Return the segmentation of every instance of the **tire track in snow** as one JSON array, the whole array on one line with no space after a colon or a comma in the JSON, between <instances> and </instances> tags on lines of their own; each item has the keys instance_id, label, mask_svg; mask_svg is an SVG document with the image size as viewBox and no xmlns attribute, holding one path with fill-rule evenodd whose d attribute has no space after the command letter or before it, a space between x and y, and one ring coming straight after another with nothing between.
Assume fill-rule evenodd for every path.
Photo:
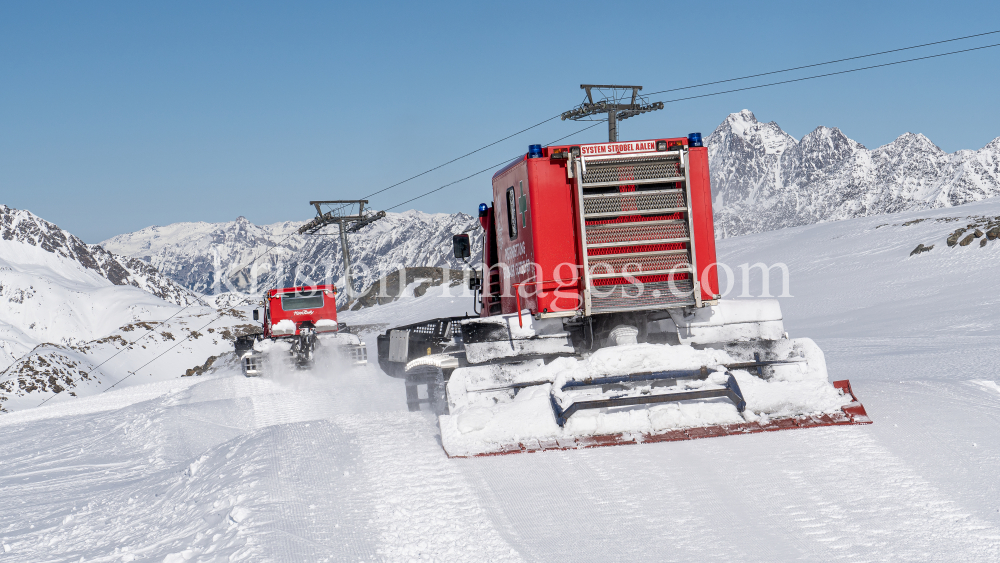
<instances>
[{"instance_id":1,"label":"tire track in snow","mask_svg":"<svg viewBox=\"0 0 1000 563\"><path fill-rule=\"evenodd\" d=\"M268 495L267 500L259 505L254 516L260 520L254 531L268 537L261 550L264 560L282 562L368 561L374 557L378 538L365 523L372 518L373 494L358 484L362 482L356 460L358 453L351 437L335 424L326 420L301 423L283 424L268 428L268 466L265 485Z\"/></svg>"},{"instance_id":2,"label":"tire track in snow","mask_svg":"<svg viewBox=\"0 0 1000 563\"><path fill-rule=\"evenodd\" d=\"M371 415L338 417L337 421L357 436L356 441L361 451L362 470L372 491L376 493L376 515L370 523L379 530L380 540L378 554L379 560L394 561L425 560L455 562L520 561L521 557L495 529L476 493L466 482L454 460L449 460L441 448L434 420L426 413L388 413Z\"/></svg>"},{"instance_id":3,"label":"tire track in snow","mask_svg":"<svg viewBox=\"0 0 1000 563\"><path fill-rule=\"evenodd\" d=\"M530 560L549 561L563 556L580 561L694 561L742 559L748 553L744 545L731 539L730 527L725 522L739 498L730 494L722 484L699 482L694 471L705 471L691 462L691 452L678 448L668 452L667 459L648 455L647 450L660 445L642 445L461 460L465 473L477 484L477 494L495 500L490 504L491 514L508 536L516 539ZM770 561L778 555L763 544ZM770 537L765 530L754 542Z\"/></svg>"},{"instance_id":4,"label":"tire track in snow","mask_svg":"<svg viewBox=\"0 0 1000 563\"><path fill-rule=\"evenodd\" d=\"M810 538L808 558L815 560L820 558L861 561L911 560L916 561L996 561L1000 556L1000 530L963 512L956 502L939 492L910 467L879 444L870 433L860 429L818 429L816 437L803 436L801 432L788 437L788 446L775 453L775 464L786 469L774 476L772 486L783 493L780 498L794 500L795 504L782 506L765 497L757 498L763 513L768 514L776 524L799 530L800 534Z\"/></svg>"},{"instance_id":5,"label":"tire track in snow","mask_svg":"<svg viewBox=\"0 0 1000 563\"><path fill-rule=\"evenodd\" d=\"M782 442L783 447L773 448L775 444L763 445L772 455L768 486L747 488L748 500L759 507L758 515L773 525L803 539L799 545L806 547L802 558L808 560L884 561L888 560L943 561L993 561L999 555L996 530L963 514L948 497L940 494L901 460L880 446L866 429L817 429L814 434L807 431L760 437ZM765 460L758 456L747 465L758 466Z\"/></svg>"},{"instance_id":6,"label":"tire track in snow","mask_svg":"<svg viewBox=\"0 0 1000 563\"><path fill-rule=\"evenodd\" d=\"M912 471L918 474L942 495L952 500L980 520L1000 527L1000 481L996 477L1000 461L1000 443L995 439L1000 425L1000 394L968 381L897 381L891 382L871 382L860 385L869 413L876 414L876 424L867 429L881 447L897 458L905 460Z\"/></svg>"},{"instance_id":7,"label":"tire track in snow","mask_svg":"<svg viewBox=\"0 0 1000 563\"><path fill-rule=\"evenodd\" d=\"M0 461L5 468L21 463L46 468L14 483L0 484L0 536L12 550L4 555L4 561L93 561L167 560L182 552L192 555L214 553L202 560L233 557L234 562L247 552L240 532L212 514L223 507L217 503L230 498L229 483L202 475L195 477L192 467L184 474L161 445L171 434L163 425L164 400L152 400L122 409L59 419L36 420L18 431L6 431L6 445L24 459L20 462L6 458Z\"/></svg>"}]
</instances>

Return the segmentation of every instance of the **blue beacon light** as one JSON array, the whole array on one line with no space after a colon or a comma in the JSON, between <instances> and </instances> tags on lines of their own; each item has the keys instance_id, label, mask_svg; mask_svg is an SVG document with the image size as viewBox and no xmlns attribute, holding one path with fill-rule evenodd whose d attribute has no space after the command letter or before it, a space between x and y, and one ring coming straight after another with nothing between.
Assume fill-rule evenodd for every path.
<instances>
[{"instance_id":1,"label":"blue beacon light","mask_svg":"<svg viewBox=\"0 0 1000 563\"><path fill-rule=\"evenodd\" d=\"M690 133L688 136L688 143L689 147L703 147L702 137L700 131L695 133Z\"/></svg>"},{"instance_id":2,"label":"blue beacon light","mask_svg":"<svg viewBox=\"0 0 1000 563\"><path fill-rule=\"evenodd\" d=\"M539 144L534 144L529 146L528 154L528 158L538 158L542 157L542 146Z\"/></svg>"},{"instance_id":3,"label":"blue beacon light","mask_svg":"<svg viewBox=\"0 0 1000 563\"><path fill-rule=\"evenodd\" d=\"M479 213L479 217L483 217L487 216L488 212L488 207L486 203L480 203L478 209Z\"/></svg>"}]
</instances>

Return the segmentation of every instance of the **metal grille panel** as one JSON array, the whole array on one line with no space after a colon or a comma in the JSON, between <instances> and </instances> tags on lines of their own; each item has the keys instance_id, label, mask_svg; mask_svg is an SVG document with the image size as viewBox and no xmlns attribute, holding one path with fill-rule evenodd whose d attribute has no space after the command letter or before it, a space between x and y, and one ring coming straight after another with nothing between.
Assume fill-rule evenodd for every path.
<instances>
[{"instance_id":1,"label":"metal grille panel","mask_svg":"<svg viewBox=\"0 0 1000 563\"><path fill-rule=\"evenodd\" d=\"M670 270L676 267L690 267L690 262L687 252L667 254L656 254L640 256L614 257L615 256L606 257L602 256L589 258L591 276L613 273L611 272L632 275L640 275L645 272Z\"/></svg>"},{"instance_id":2,"label":"metal grille panel","mask_svg":"<svg viewBox=\"0 0 1000 563\"><path fill-rule=\"evenodd\" d=\"M688 279L669 282L655 282L638 285L631 284L602 286L591 288L591 304L593 312L603 312L654 309L666 307L674 307L691 306L695 304L693 292L693 280Z\"/></svg>"},{"instance_id":3,"label":"metal grille panel","mask_svg":"<svg viewBox=\"0 0 1000 563\"><path fill-rule=\"evenodd\" d=\"M443 338L451 338L457 331L461 321L451 320L436 320L428 322L410 326L409 330L414 333L430 335Z\"/></svg>"},{"instance_id":4,"label":"metal grille panel","mask_svg":"<svg viewBox=\"0 0 1000 563\"><path fill-rule=\"evenodd\" d=\"M682 208L686 208L684 195L682 190L658 190L646 192L629 192L616 194L584 196L584 211L586 215L612 213L631 213L654 210Z\"/></svg>"},{"instance_id":5,"label":"metal grille panel","mask_svg":"<svg viewBox=\"0 0 1000 563\"><path fill-rule=\"evenodd\" d=\"M635 159L624 159L615 161L593 162L587 162L583 181L584 185L617 182L624 184L653 181L660 179L683 177L678 160L653 157Z\"/></svg>"},{"instance_id":6,"label":"metal grille panel","mask_svg":"<svg viewBox=\"0 0 1000 563\"><path fill-rule=\"evenodd\" d=\"M672 239L688 237L687 226L682 220L674 223L658 224L646 224L642 222L613 224L606 226L586 228L586 243L590 245Z\"/></svg>"}]
</instances>

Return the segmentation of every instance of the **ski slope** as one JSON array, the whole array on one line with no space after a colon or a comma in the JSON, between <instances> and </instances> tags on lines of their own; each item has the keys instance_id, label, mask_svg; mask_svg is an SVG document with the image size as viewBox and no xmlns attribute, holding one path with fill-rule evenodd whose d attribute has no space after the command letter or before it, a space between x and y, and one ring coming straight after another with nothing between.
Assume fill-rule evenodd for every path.
<instances>
[{"instance_id":1,"label":"ski slope","mask_svg":"<svg viewBox=\"0 0 1000 563\"><path fill-rule=\"evenodd\" d=\"M849 378L875 424L861 427L823 428L681 442L454 460L444 457L434 416L406 411L402 381L384 376L375 364L358 371L329 368L265 379L243 379L231 366L205 376L156 382L0 416L0 561L554 561L1000 561L1000 382L998 333L1000 242L948 249L943 240L970 215L1000 216L1000 201L951 208L822 224L719 241L719 259L737 269L743 263L788 264L791 296L780 299L790 336L810 336L825 350L831 379ZM468 297L443 295L438 287L423 297L341 315L352 325L395 325L472 311ZM909 256L917 243L936 245L931 252ZM760 295L760 275L750 276L750 295ZM366 337L374 359L374 333Z\"/></svg>"}]
</instances>

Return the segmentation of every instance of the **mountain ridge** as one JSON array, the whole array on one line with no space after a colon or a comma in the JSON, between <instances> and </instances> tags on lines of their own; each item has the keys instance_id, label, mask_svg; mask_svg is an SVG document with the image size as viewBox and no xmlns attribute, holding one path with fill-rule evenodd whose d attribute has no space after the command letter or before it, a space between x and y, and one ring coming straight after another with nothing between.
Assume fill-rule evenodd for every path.
<instances>
[{"instance_id":1,"label":"mountain ridge","mask_svg":"<svg viewBox=\"0 0 1000 563\"><path fill-rule=\"evenodd\" d=\"M147 262L134 257L110 252L100 245L89 245L70 233L26 210L20 210L0 204L0 239L33 246L71 261L118 286L129 285L142 289L166 301L182 306L197 303L205 304L200 298L168 277L163 275Z\"/></svg>"},{"instance_id":2,"label":"mountain ridge","mask_svg":"<svg viewBox=\"0 0 1000 563\"><path fill-rule=\"evenodd\" d=\"M283 222L266 225L255 225L241 216L233 221L217 223L179 223L162 227L155 226L113 237L100 243L107 248L142 259L190 290L209 295L217 295L229 292L256 293L269 288L318 283L342 283L343 267L339 233L333 225L315 235L301 235L296 231L306 222ZM356 290L360 291L399 266L444 267L464 270L468 265L452 256L452 236L464 232L481 232L478 219L466 214L426 213L412 210L400 213L387 213L386 217L347 236ZM482 237L473 237L472 262L482 253Z\"/></svg>"},{"instance_id":3,"label":"mountain ridge","mask_svg":"<svg viewBox=\"0 0 1000 563\"><path fill-rule=\"evenodd\" d=\"M775 122L761 123L750 110L743 110L729 115L706 140L709 151L717 236L722 238L820 222L906 211L954 206L1000 196L1000 136L978 150L963 150L947 154L923 134L906 132L887 144L871 150L846 136L839 128L820 126L797 141Z\"/></svg>"},{"instance_id":4,"label":"mountain ridge","mask_svg":"<svg viewBox=\"0 0 1000 563\"><path fill-rule=\"evenodd\" d=\"M906 132L887 144L870 150L835 127L820 126L797 140L773 121L762 124L749 109L730 114L706 139L710 161L716 237L724 238L828 221L965 204L1000 195L1000 136L981 149L945 153L923 134ZM338 236L322 236L297 235L301 222L290 221L258 226L240 216L234 221L218 223L193 222L151 227L114 237L101 243L107 249L141 259L190 290L214 296L231 292L247 294L271 287L323 282L339 282L343 269ZM357 268L355 289L360 291L398 266L463 268L467 265L451 256L450 234L482 232L477 220L468 214L408 212L387 214L385 218L348 237L353 266ZM474 237L473 257L482 256L482 237ZM240 268L259 255L259 259L251 268Z\"/></svg>"}]
</instances>

